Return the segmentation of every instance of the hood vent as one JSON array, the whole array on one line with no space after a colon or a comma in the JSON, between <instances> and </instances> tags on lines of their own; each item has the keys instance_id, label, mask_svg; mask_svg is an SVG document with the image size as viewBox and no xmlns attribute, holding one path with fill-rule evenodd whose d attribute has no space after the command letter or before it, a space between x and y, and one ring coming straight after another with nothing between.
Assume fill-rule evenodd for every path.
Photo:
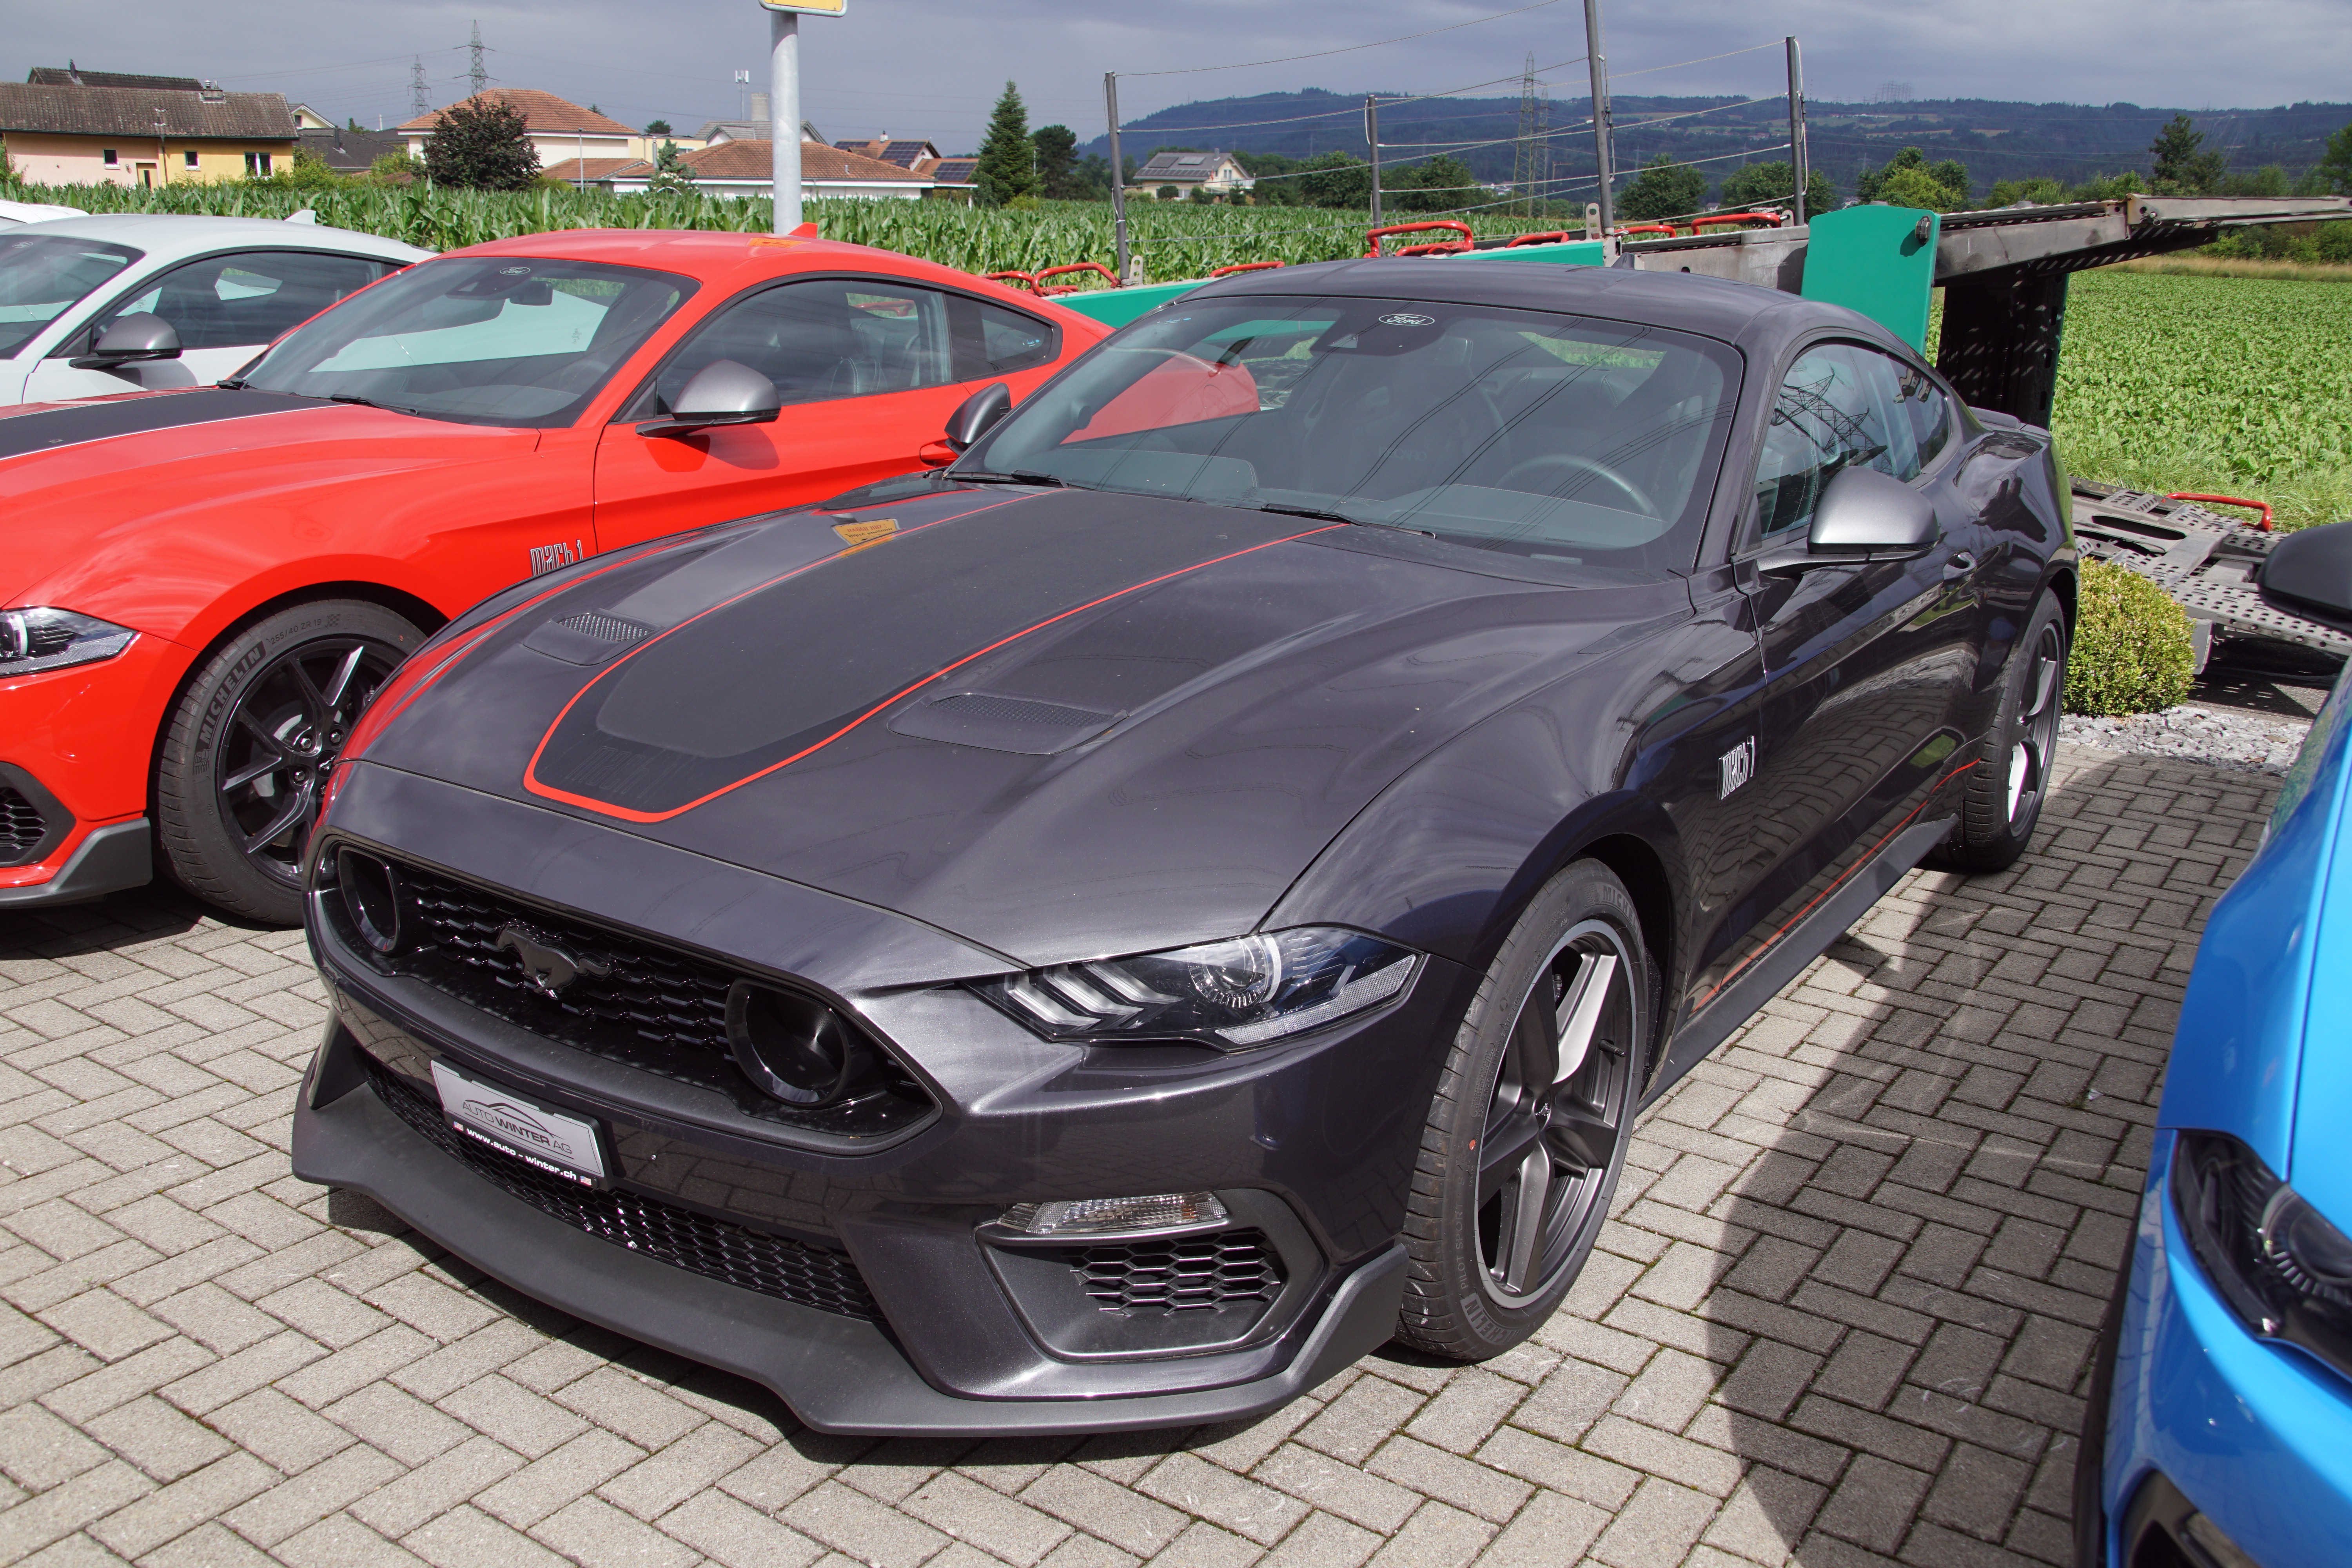
<instances>
[{"instance_id":1,"label":"hood vent","mask_svg":"<svg viewBox=\"0 0 2352 1568\"><path fill-rule=\"evenodd\" d=\"M888 727L899 734L1016 753L1044 755L1067 750L1108 730L1123 714L1083 709L1033 699L968 691L948 694L917 705L894 718Z\"/></svg>"},{"instance_id":2,"label":"hood vent","mask_svg":"<svg viewBox=\"0 0 2352 1568\"><path fill-rule=\"evenodd\" d=\"M605 662L652 634L653 628L597 610L592 610L542 624L524 640L524 646L551 658L576 665L592 666Z\"/></svg>"}]
</instances>

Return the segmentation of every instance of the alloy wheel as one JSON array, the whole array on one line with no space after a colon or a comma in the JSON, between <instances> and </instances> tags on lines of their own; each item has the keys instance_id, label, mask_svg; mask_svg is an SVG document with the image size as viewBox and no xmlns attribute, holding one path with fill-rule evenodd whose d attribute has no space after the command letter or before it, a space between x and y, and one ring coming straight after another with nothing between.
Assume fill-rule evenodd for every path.
<instances>
[{"instance_id":1,"label":"alloy wheel","mask_svg":"<svg viewBox=\"0 0 2352 1568\"><path fill-rule=\"evenodd\" d=\"M2058 741L2064 657L2062 629L2054 623L2044 626L2029 656L2017 735L2008 763L2007 819L2012 828L2031 820L2046 787Z\"/></svg>"},{"instance_id":2,"label":"alloy wheel","mask_svg":"<svg viewBox=\"0 0 2352 1568\"><path fill-rule=\"evenodd\" d=\"M1580 1240L1601 1219L1618 1145L1629 1129L1633 1095L1633 1047L1637 1024L1633 984L1636 965L1615 927L1601 920L1581 921L1564 935L1524 1002L1497 1068L1477 1150L1479 1174L1475 1221L1483 1288L1497 1305L1515 1309L1538 1299L1580 1254Z\"/></svg>"},{"instance_id":3,"label":"alloy wheel","mask_svg":"<svg viewBox=\"0 0 2352 1568\"><path fill-rule=\"evenodd\" d=\"M216 748L215 763L215 795L225 826L250 866L283 886L299 886L301 851L342 744L364 705L404 657L401 649L373 638L336 637L306 642L279 655L246 685Z\"/></svg>"}]
</instances>

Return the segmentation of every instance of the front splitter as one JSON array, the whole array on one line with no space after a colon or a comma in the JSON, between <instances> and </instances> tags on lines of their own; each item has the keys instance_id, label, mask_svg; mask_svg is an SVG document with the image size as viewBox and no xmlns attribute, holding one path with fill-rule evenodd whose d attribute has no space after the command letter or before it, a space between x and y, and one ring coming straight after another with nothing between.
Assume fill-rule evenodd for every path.
<instances>
[{"instance_id":1,"label":"front splitter","mask_svg":"<svg viewBox=\"0 0 2352 1568\"><path fill-rule=\"evenodd\" d=\"M305 1081L293 1125L292 1164L300 1179L362 1192L465 1260L521 1292L593 1323L761 1384L784 1401L802 1422L823 1432L881 1436L1052 1435L1168 1428L1254 1417L1276 1408L1348 1367L1393 1336L1405 1276L1404 1249L1397 1246L1358 1267L1340 1281L1297 1358L1280 1373L1227 1387L1176 1394L1027 1401L971 1400L945 1394L923 1381L881 1326L801 1306L685 1271L572 1228L479 1178L416 1134L364 1084L313 1109Z\"/></svg>"}]
</instances>

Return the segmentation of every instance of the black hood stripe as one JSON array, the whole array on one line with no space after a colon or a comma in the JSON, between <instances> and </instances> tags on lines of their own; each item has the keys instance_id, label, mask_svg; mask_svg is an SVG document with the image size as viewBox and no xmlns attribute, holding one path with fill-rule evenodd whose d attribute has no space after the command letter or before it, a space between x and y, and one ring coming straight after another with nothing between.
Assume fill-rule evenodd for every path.
<instances>
[{"instance_id":1,"label":"black hood stripe","mask_svg":"<svg viewBox=\"0 0 2352 1568\"><path fill-rule=\"evenodd\" d=\"M88 443L184 426L323 406L320 400L248 390L228 390L208 387L120 400L80 403L0 417L0 459Z\"/></svg>"},{"instance_id":2,"label":"black hood stripe","mask_svg":"<svg viewBox=\"0 0 2352 1568\"><path fill-rule=\"evenodd\" d=\"M1188 509L1181 528L1161 516L1119 522L1089 514L1102 496L1034 498L984 533L910 530L868 552L846 551L816 563L850 571L849 580L785 584L813 569L805 567L742 593L634 647L583 685L547 730L524 773L525 788L540 796L635 823L664 822L812 754L936 680L1020 638L1108 602L1192 572L1340 525L1282 531L1218 508ZM772 662L789 650L810 658L800 669ZM928 532L925 548L908 537Z\"/></svg>"}]
</instances>

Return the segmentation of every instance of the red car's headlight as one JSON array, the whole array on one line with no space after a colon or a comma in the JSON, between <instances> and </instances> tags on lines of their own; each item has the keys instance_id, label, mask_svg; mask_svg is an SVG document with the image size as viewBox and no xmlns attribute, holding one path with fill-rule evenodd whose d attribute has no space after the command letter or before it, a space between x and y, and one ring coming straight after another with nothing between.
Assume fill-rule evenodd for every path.
<instances>
[{"instance_id":1,"label":"red car's headlight","mask_svg":"<svg viewBox=\"0 0 2352 1568\"><path fill-rule=\"evenodd\" d=\"M0 679L96 662L116 657L131 646L139 634L132 630L68 610L47 606L0 610Z\"/></svg>"}]
</instances>

